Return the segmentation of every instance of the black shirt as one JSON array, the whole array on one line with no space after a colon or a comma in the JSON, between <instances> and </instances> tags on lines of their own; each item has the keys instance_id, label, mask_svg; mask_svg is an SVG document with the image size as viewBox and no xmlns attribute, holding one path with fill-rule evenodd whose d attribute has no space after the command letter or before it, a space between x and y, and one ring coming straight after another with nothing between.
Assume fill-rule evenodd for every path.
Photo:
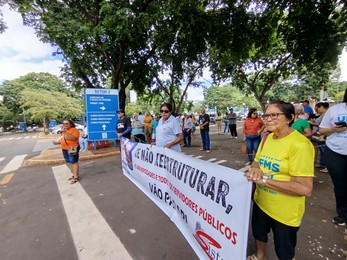
<instances>
[{"instance_id":1,"label":"black shirt","mask_svg":"<svg viewBox=\"0 0 347 260\"><path fill-rule=\"evenodd\" d=\"M126 131L128 127L131 127L131 122L129 118L125 117L122 119L118 119L116 126L117 133L122 133ZM129 131L129 132L123 135L121 135L129 139L131 138L131 131Z\"/></svg>"},{"instance_id":2,"label":"black shirt","mask_svg":"<svg viewBox=\"0 0 347 260\"><path fill-rule=\"evenodd\" d=\"M205 124L203 123L208 122L207 124L203 126L203 129L200 128L200 131L209 131L209 126L210 118L208 114L203 114L205 115L199 115L199 121L200 125Z\"/></svg>"}]
</instances>

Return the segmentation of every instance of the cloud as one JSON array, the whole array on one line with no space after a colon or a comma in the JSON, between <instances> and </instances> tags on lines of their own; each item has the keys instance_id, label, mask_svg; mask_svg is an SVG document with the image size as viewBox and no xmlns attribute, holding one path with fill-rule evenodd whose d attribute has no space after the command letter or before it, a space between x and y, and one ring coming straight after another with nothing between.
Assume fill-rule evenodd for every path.
<instances>
[{"instance_id":1,"label":"cloud","mask_svg":"<svg viewBox=\"0 0 347 260\"><path fill-rule=\"evenodd\" d=\"M43 43L36 37L34 29L23 25L21 15L13 10L9 10L7 6L2 6L1 10L8 28L3 34L0 34L0 83L4 80L11 80L27 74L31 72L47 72L59 76L60 68L63 64L61 60L51 55L56 50L49 44Z\"/></svg>"}]
</instances>

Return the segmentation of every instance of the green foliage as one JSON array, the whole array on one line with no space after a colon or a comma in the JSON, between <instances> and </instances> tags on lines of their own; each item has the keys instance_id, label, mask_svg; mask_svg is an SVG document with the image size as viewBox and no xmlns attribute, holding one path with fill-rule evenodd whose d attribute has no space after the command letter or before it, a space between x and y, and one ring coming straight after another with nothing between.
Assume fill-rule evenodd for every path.
<instances>
[{"instance_id":1,"label":"green foliage","mask_svg":"<svg viewBox=\"0 0 347 260\"><path fill-rule=\"evenodd\" d=\"M63 55L66 65L63 70L63 74L68 83L78 90L84 88L103 87L119 88L120 107L124 108L126 103L127 89L131 85L138 94L161 95L165 94L165 99L173 103L177 111L184 111L183 105L186 99L186 87L179 93L182 82L189 82L186 86L194 84L195 76L201 76L208 59L214 74L214 81L229 80L247 95L252 93L262 107L272 93L267 94L273 86L295 73L308 83L307 76L313 72L318 82L314 84L309 83L315 92L321 88L328 89L328 74L320 72L326 65L334 67L338 56L346 45L347 31L347 7L345 1L337 0L324 1L320 0L305 1L287 0L251 0L232 1L226 0L216 1L194 0L168 1L159 0L147 1L51 1L15 0L26 24L34 27L39 37L44 41L57 46L56 54ZM157 80L159 73L169 72L170 80L161 85Z\"/></svg>"},{"instance_id":2,"label":"green foliage","mask_svg":"<svg viewBox=\"0 0 347 260\"><path fill-rule=\"evenodd\" d=\"M3 101L5 106L15 113L21 113L20 101L21 97L20 94L25 88L29 88L33 91L38 91L47 90L59 92L64 93L69 96L77 96L75 94L65 87L62 81L57 77L48 73L30 73L10 81L4 81L0 89L0 93L3 97Z\"/></svg>"},{"instance_id":3,"label":"green foliage","mask_svg":"<svg viewBox=\"0 0 347 260\"><path fill-rule=\"evenodd\" d=\"M20 120L20 116L15 114L16 113L11 112L3 103L4 102L0 102L0 126L5 126L16 125L19 120Z\"/></svg>"},{"instance_id":4,"label":"green foliage","mask_svg":"<svg viewBox=\"0 0 347 260\"><path fill-rule=\"evenodd\" d=\"M296 73L301 76L315 75L317 83L314 87L315 92L319 91L325 83L329 81L329 73L323 73L325 67L333 68L337 62L337 58L346 42L347 34L346 27L347 15L346 4L339 0L329 1L302 1L280 0L276 1L270 0L260 1L241 1L239 5L229 1L220 1L218 6L211 9L210 14L213 18L211 38L208 39L211 46L209 59L214 75L215 80L231 79L233 83L241 89L253 94L264 109L266 99L270 98L266 94L277 83L284 80L291 74ZM306 68L306 72L302 70L298 74L298 68Z\"/></svg>"},{"instance_id":5,"label":"green foliage","mask_svg":"<svg viewBox=\"0 0 347 260\"><path fill-rule=\"evenodd\" d=\"M0 118L2 118L2 122L7 125L11 124L16 125L18 121L39 122L49 122L46 120L54 118L57 119L62 119L65 117L76 117L80 118L83 110L82 101L77 95L64 86L63 82L59 78L48 73L31 73L10 81L4 81L4 82L0 89L0 94L4 97L0 111Z\"/></svg>"},{"instance_id":6,"label":"green foliage","mask_svg":"<svg viewBox=\"0 0 347 260\"><path fill-rule=\"evenodd\" d=\"M52 91L42 90L39 92L32 91L31 89L25 89L20 93L22 97L21 100L21 107L25 109L26 113L28 113L33 120L43 122L48 122L49 119L57 119L59 122L65 118L80 118L82 115L82 101L75 98L70 97L63 93Z\"/></svg>"},{"instance_id":7,"label":"green foliage","mask_svg":"<svg viewBox=\"0 0 347 260\"><path fill-rule=\"evenodd\" d=\"M254 97L245 95L246 94L241 91L236 87L230 84L228 84L221 86L214 86L204 89L204 97L203 106L208 106L206 107L212 108L217 107L217 110L223 113L226 112L227 107L259 107L259 105Z\"/></svg>"},{"instance_id":8,"label":"green foliage","mask_svg":"<svg viewBox=\"0 0 347 260\"><path fill-rule=\"evenodd\" d=\"M120 101L120 107L124 109L126 101L126 94L125 90L132 81L133 88L139 93L151 84L156 75L168 64L174 66L173 73L176 80L171 82L175 85L182 79L185 63L191 63L197 60L197 55L204 53L206 49L205 38L208 21L205 15L204 1L191 0L173 1L93 1L49 1L17 0L17 4L26 24L33 26L42 40L57 45L57 54L62 54L67 64L64 68L63 74L69 84L78 90L84 87L103 87L108 78L112 79L111 87L119 89Z\"/></svg>"},{"instance_id":9,"label":"green foliage","mask_svg":"<svg viewBox=\"0 0 347 260\"><path fill-rule=\"evenodd\" d=\"M339 92L334 95L334 98L337 103L342 102L345 92L347 88L347 82L343 82L343 87L345 88L341 89L343 90Z\"/></svg>"}]
</instances>

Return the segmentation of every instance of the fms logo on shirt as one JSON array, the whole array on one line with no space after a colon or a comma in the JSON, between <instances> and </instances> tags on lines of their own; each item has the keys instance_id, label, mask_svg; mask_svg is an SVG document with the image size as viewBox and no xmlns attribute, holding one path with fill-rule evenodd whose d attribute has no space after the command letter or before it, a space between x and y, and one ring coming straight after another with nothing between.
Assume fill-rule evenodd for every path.
<instances>
[{"instance_id":1,"label":"fms logo on shirt","mask_svg":"<svg viewBox=\"0 0 347 260\"><path fill-rule=\"evenodd\" d=\"M275 163L271 161L267 160L263 158L259 158L258 162L259 164L259 166L263 166L263 168L268 169L268 170L273 172L275 173L279 172L280 168L280 165L277 163Z\"/></svg>"}]
</instances>

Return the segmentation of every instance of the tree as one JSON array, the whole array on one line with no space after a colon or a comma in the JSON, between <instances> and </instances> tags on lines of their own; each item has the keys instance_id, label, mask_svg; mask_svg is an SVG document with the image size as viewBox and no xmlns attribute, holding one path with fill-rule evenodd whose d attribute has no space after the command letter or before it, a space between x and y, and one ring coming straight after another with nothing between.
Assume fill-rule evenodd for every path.
<instances>
[{"instance_id":1,"label":"tree","mask_svg":"<svg viewBox=\"0 0 347 260\"><path fill-rule=\"evenodd\" d=\"M57 119L59 122L65 118L81 118L83 109L82 108L82 100L71 97L64 93L59 92L50 90L33 91L27 88L20 92L21 100L20 99L21 108L24 109L31 119L37 122L43 122L45 128L46 128L50 119Z\"/></svg>"},{"instance_id":2,"label":"tree","mask_svg":"<svg viewBox=\"0 0 347 260\"><path fill-rule=\"evenodd\" d=\"M3 14L1 9L0 12L0 34L4 32L7 28L7 26L4 20L3 19ZM0 9L3 6L8 5L11 9L15 9L15 4L10 0L0 0Z\"/></svg>"},{"instance_id":3,"label":"tree","mask_svg":"<svg viewBox=\"0 0 347 260\"><path fill-rule=\"evenodd\" d=\"M5 126L16 125L19 120L19 115L17 115L10 111L3 103L4 102L0 102L0 126Z\"/></svg>"},{"instance_id":4,"label":"tree","mask_svg":"<svg viewBox=\"0 0 347 260\"><path fill-rule=\"evenodd\" d=\"M125 107L126 94L125 90L132 81L134 88L144 88L149 85L154 77L158 73L159 67L152 66L148 60L152 59L156 60L156 55L171 44L172 34L177 32L179 28L190 28L191 20L195 14L194 10L200 7L195 0L173 1L162 1L158 0L140 1L48 1L18 0L19 11L24 15L25 24L33 26L42 40L57 45L57 53L62 55L67 63L63 74L69 83L78 89L85 87L91 88L96 87L103 87L107 78L112 78L112 88L119 88L120 104L121 109ZM191 31L186 38L193 37L193 31ZM188 51L192 46L183 45Z\"/></svg>"},{"instance_id":5,"label":"tree","mask_svg":"<svg viewBox=\"0 0 347 260\"><path fill-rule=\"evenodd\" d=\"M264 109L266 94L277 82L285 79L296 70L304 66L311 71L315 68L323 68L327 64L336 65L337 57L346 43L346 19L347 15L345 2L339 1L314 1L266 0L264 1L243 1L236 5L227 1L220 1L218 6L211 8L212 24L213 28L209 42L211 46L210 57L210 63L213 70L215 79L229 79L241 89L246 90L254 95Z\"/></svg>"},{"instance_id":6,"label":"tree","mask_svg":"<svg viewBox=\"0 0 347 260\"><path fill-rule=\"evenodd\" d=\"M80 118L83 110L82 105L82 99L75 93L65 86L63 82L57 77L48 73L30 73L10 81L4 81L0 89L0 93L3 97L3 109L0 110L0 115L7 119L2 121L8 125L9 120L14 126L20 120L24 120L24 112L28 121L43 122L51 118L62 119L67 116L72 116Z\"/></svg>"},{"instance_id":7,"label":"tree","mask_svg":"<svg viewBox=\"0 0 347 260\"><path fill-rule=\"evenodd\" d=\"M22 110L20 102L21 98L20 94L26 87L32 91L38 91L47 90L64 93L68 96L73 97L77 97L77 95L67 88L61 80L57 77L51 74L47 73L28 73L27 75L21 76L19 78L9 81L8 80L4 81L0 88L0 93L3 97L3 102L6 107L14 113L18 114L22 112Z\"/></svg>"},{"instance_id":8,"label":"tree","mask_svg":"<svg viewBox=\"0 0 347 260\"><path fill-rule=\"evenodd\" d=\"M210 107L217 107L218 111L225 112L227 109L227 107L257 107L257 100L253 97L245 97L244 93L235 86L229 83L222 86L212 86L204 90L204 98L203 105Z\"/></svg>"}]
</instances>

